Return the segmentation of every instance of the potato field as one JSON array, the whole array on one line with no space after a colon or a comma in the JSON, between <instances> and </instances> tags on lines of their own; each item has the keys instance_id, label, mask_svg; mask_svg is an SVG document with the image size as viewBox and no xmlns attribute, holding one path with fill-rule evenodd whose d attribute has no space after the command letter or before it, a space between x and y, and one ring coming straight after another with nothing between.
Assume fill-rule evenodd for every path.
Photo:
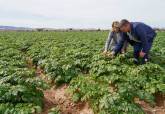
<instances>
[{"instance_id":1,"label":"potato field","mask_svg":"<svg viewBox=\"0 0 165 114\"><path fill-rule=\"evenodd\" d=\"M0 114L146 114L150 114L155 112L155 114L165 114L165 102L164 98L165 88L165 32L159 32L154 42L154 45L150 54L151 61L149 63L142 65L134 65L133 60L132 48L130 45L128 52L124 55L118 55L117 57L113 58L102 55L102 51L108 32L102 31L81 32L75 32L0 32Z\"/></svg>"}]
</instances>

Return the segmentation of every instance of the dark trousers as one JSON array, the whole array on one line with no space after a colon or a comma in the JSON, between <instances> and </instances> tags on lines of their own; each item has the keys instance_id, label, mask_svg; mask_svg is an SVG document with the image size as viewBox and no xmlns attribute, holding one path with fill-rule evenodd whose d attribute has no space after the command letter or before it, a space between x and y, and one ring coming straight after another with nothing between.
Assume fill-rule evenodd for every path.
<instances>
[{"instance_id":1,"label":"dark trousers","mask_svg":"<svg viewBox=\"0 0 165 114\"><path fill-rule=\"evenodd\" d=\"M135 60L137 60L138 62L140 52L142 51L142 44L141 43L137 43L133 46L134 50L134 56ZM148 42L149 44L149 48L148 46L149 50L147 54L146 52L146 55L142 58L142 62L143 64L147 62L149 58L148 57L149 52L152 47L153 41L154 40L152 40ZM153 37L153 39L154 39L154 38Z\"/></svg>"}]
</instances>

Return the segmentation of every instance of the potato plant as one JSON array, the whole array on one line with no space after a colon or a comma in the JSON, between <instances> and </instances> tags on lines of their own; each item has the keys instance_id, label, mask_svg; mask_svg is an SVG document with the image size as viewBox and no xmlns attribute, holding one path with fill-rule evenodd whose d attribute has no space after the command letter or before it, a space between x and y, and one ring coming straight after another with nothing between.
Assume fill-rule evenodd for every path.
<instances>
[{"instance_id":1,"label":"potato plant","mask_svg":"<svg viewBox=\"0 0 165 114\"><path fill-rule=\"evenodd\" d=\"M124 56L120 55L113 59L102 55L101 53L108 33L100 31L98 32L1 32L0 35L1 42L0 43L0 82L1 86L0 93L0 112L5 113L20 113L23 111L26 113L39 113L43 107L43 92L40 90L48 88L47 84L36 76L34 68L29 68L27 61L27 57L31 59L34 66L42 69L45 74L52 84L59 85L66 83L69 85L69 90L75 102L80 101L88 102L96 114L143 114L144 112L140 106L133 100L136 98L143 100L153 106L155 106L155 94L158 93L165 94L165 32L159 32L157 37L155 40L154 45L150 54L151 60L150 62L144 65L134 65L133 62L132 49L130 48L128 52Z\"/></svg>"}]
</instances>

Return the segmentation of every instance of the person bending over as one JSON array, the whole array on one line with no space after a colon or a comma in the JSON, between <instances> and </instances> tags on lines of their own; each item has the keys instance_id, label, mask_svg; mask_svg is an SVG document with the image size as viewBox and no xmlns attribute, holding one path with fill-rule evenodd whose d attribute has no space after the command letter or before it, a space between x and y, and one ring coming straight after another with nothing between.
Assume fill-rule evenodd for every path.
<instances>
[{"instance_id":1,"label":"person bending over","mask_svg":"<svg viewBox=\"0 0 165 114\"><path fill-rule=\"evenodd\" d=\"M121 32L119 28L119 22L118 21L114 21L112 24L112 32L109 32L109 34L107 40L105 44L104 52L102 53L106 54L108 51L108 50L113 51L116 45L118 44L122 37L121 36L122 33ZM127 51L128 43L129 42L125 41L123 46L122 47L121 51L119 52L124 53Z\"/></svg>"},{"instance_id":2,"label":"person bending over","mask_svg":"<svg viewBox=\"0 0 165 114\"><path fill-rule=\"evenodd\" d=\"M127 41L133 46L134 52L134 62L135 64L139 64L139 57L143 58L142 59L142 64L144 64L149 61L147 60L149 59L148 56L152 46L154 40L156 36L156 33L154 29L153 29L149 26L141 22L129 22L128 20L124 19L122 19L119 25L120 29L123 33L122 32L122 37L118 44L115 47L111 54L111 55L115 55L120 52L123 46L125 41Z\"/></svg>"}]
</instances>

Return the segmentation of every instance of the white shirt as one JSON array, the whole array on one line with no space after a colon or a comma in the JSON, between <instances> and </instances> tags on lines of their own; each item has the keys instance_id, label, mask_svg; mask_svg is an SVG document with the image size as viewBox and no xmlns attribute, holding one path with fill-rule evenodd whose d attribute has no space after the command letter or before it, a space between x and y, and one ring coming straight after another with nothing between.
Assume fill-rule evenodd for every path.
<instances>
[{"instance_id":1,"label":"white shirt","mask_svg":"<svg viewBox=\"0 0 165 114\"><path fill-rule=\"evenodd\" d=\"M129 32L127 32L127 36L128 35L130 40L132 40L136 42L140 42L138 43L142 42L140 41L136 38Z\"/></svg>"}]
</instances>

